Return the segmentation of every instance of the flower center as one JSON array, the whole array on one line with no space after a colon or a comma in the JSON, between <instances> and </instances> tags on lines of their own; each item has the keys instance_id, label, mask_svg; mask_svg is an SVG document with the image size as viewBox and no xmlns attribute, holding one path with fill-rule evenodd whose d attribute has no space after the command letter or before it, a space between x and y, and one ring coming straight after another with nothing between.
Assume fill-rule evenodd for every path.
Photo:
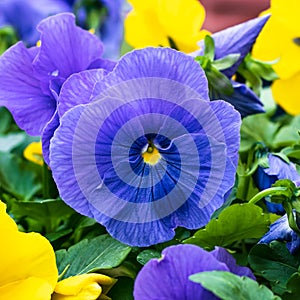
<instances>
[{"instance_id":1,"label":"flower center","mask_svg":"<svg viewBox=\"0 0 300 300\"><path fill-rule=\"evenodd\" d=\"M295 37L293 40L293 41L296 45L300 46L300 37Z\"/></svg>"},{"instance_id":2,"label":"flower center","mask_svg":"<svg viewBox=\"0 0 300 300\"><path fill-rule=\"evenodd\" d=\"M150 165L154 165L157 164L161 157L161 156L158 150L155 146L152 141L149 141L145 148L142 151L142 156L144 160L144 162L150 164Z\"/></svg>"}]
</instances>

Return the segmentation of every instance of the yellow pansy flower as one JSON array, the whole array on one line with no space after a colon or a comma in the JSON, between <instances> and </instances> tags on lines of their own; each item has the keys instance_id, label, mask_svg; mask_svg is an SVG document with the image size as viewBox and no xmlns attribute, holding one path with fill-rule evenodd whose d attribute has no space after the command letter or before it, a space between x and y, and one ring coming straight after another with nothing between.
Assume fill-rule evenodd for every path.
<instances>
[{"instance_id":1,"label":"yellow pansy flower","mask_svg":"<svg viewBox=\"0 0 300 300\"><path fill-rule=\"evenodd\" d=\"M141 48L149 46L161 46L170 47L174 43L178 50L188 53L198 49L197 42L204 38L210 32L200 29L205 19L205 11L199 0L129 0L129 1L133 8L130 12L125 20L125 39L128 44L136 48Z\"/></svg>"},{"instance_id":2,"label":"yellow pansy flower","mask_svg":"<svg viewBox=\"0 0 300 300\"><path fill-rule=\"evenodd\" d=\"M272 0L270 8L267 12L272 14L270 18L264 27L257 40L254 46L252 55L257 59L264 60L278 60L273 67L280 79L275 81L272 87L273 97L278 104L289 113L293 115L300 114L299 88L300 82L300 24L299 20L300 8L298 0L291 0L287 1L279 0Z\"/></svg>"},{"instance_id":3,"label":"yellow pansy flower","mask_svg":"<svg viewBox=\"0 0 300 300\"><path fill-rule=\"evenodd\" d=\"M57 283L54 294L52 296L52 300L82 300L111 299L105 295L115 283L117 279L114 279L105 275L94 273L90 273L88 274L83 274L67 278Z\"/></svg>"},{"instance_id":4,"label":"yellow pansy flower","mask_svg":"<svg viewBox=\"0 0 300 300\"><path fill-rule=\"evenodd\" d=\"M37 233L27 233L19 232L16 224L6 213L6 205L0 201L0 234L3 242L0 248L0 257L2 258L0 266L0 300L14 299L15 300L49 300L57 282L58 274L53 248L47 239Z\"/></svg>"},{"instance_id":5,"label":"yellow pansy flower","mask_svg":"<svg viewBox=\"0 0 300 300\"><path fill-rule=\"evenodd\" d=\"M42 166L44 162L43 157L42 150L42 146L41 142L33 142L27 146L24 151L23 154L26 159Z\"/></svg>"}]
</instances>

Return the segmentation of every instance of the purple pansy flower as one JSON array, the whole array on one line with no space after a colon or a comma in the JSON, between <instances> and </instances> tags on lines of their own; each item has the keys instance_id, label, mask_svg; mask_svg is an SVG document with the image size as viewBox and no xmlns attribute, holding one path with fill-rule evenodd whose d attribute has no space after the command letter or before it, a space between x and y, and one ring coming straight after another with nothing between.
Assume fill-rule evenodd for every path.
<instances>
[{"instance_id":1,"label":"purple pansy flower","mask_svg":"<svg viewBox=\"0 0 300 300\"><path fill-rule=\"evenodd\" d=\"M50 149L50 166L61 196L64 201L80 213L94 218L107 228L108 232L118 240L131 245L146 246L172 239L175 227L180 226L193 229L206 225L214 211L224 203L224 198L233 186L238 158L240 115L232 106L223 101L209 101L207 81L204 72L192 57L168 48L146 48L131 52L122 57L114 69L94 86L91 104L78 105L64 113L63 102L80 103L95 81L87 75L92 71L86 71L84 75L73 76L66 81L61 91L59 108L64 114L51 142ZM76 86L78 92L72 93Z\"/></svg>"},{"instance_id":2,"label":"purple pansy flower","mask_svg":"<svg viewBox=\"0 0 300 300\"><path fill-rule=\"evenodd\" d=\"M43 19L51 15L63 12L71 12L71 7L65 1L59 0L0 0L0 19L1 21L0 26L12 26L17 31L18 37L29 45L33 45L37 42L39 38L39 34L36 28L37 24Z\"/></svg>"},{"instance_id":3,"label":"purple pansy flower","mask_svg":"<svg viewBox=\"0 0 300 300\"><path fill-rule=\"evenodd\" d=\"M277 220L272 224L271 223L270 229L259 242L260 243L264 243L268 244L274 240L285 241L287 247L291 254L294 254L299 250L300 246L300 238L298 234L291 228L290 228L287 216L287 213Z\"/></svg>"},{"instance_id":4,"label":"purple pansy flower","mask_svg":"<svg viewBox=\"0 0 300 300\"><path fill-rule=\"evenodd\" d=\"M139 273L135 281L134 290L134 300L165 300L169 299L176 300L187 300L202 299L209 300L220 299L212 293L204 288L199 284L189 280L190 275L206 271L212 271L217 270L231 272L240 276L246 276L256 280L250 269L246 267L242 267L237 265L234 258L223 248L215 247L217 248L209 253L201 248L194 245L175 245L167 248L163 250L161 259L154 259L149 261L142 269Z\"/></svg>"},{"instance_id":5,"label":"purple pansy flower","mask_svg":"<svg viewBox=\"0 0 300 300\"><path fill-rule=\"evenodd\" d=\"M101 58L103 47L99 39L94 35L80 28L75 25L75 16L69 13L63 13L48 18L39 23L37 28L40 33L41 46L28 49L20 42L8 49L0 58L0 105L5 106L9 109L19 127L31 135L41 135L46 124L53 118L57 105L57 99L63 82L72 74L91 68L104 68L110 71L115 64Z\"/></svg>"},{"instance_id":6,"label":"purple pansy flower","mask_svg":"<svg viewBox=\"0 0 300 300\"><path fill-rule=\"evenodd\" d=\"M292 163L288 163L284 161L279 157L270 153L269 152L268 157L269 167L265 168L259 166L257 170L254 175L254 179L255 183L260 190L263 190L271 187L273 183L274 183L278 180L283 179L288 179L294 182L295 184L300 181L300 176L296 169L296 165ZM267 208L270 212L275 213L283 214L285 211L282 204L273 203L266 201Z\"/></svg>"},{"instance_id":7,"label":"purple pansy flower","mask_svg":"<svg viewBox=\"0 0 300 300\"><path fill-rule=\"evenodd\" d=\"M231 54L240 54L238 61L231 67L222 71L222 73L230 79L235 73L238 67L247 54L249 53L258 35L269 18L269 14L262 17L251 20L229 28L213 34L212 37L214 39L215 47L215 60L223 58ZM233 94L228 96L213 89L211 92L211 100L220 99L220 98L230 103L241 113L242 117L253 114L264 112L263 104L253 91L244 84L239 83L232 80L234 90ZM201 49L196 51L191 54L194 57L203 55L205 46L203 40L198 43Z\"/></svg>"}]
</instances>

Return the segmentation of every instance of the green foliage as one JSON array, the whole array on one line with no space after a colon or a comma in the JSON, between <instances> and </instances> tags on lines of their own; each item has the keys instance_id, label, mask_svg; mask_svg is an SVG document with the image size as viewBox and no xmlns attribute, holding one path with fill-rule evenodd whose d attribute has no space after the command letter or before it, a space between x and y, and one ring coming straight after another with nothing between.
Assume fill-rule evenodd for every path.
<instances>
[{"instance_id":1,"label":"green foliage","mask_svg":"<svg viewBox=\"0 0 300 300\"><path fill-rule=\"evenodd\" d=\"M139 253L137 257L137 260L140 264L145 265L148 261L152 259L157 258L157 259L161 257L161 253L159 251L152 249L146 249Z\"/></svg>"},{"instance_id":2,"label":"green foliage","mask_svg":"<svg viewBox=\"0 0 300 300\"><path fill-rule=\"evenodd\" d=\"M224 247L230 245L235 242L251 238L260 238L268 229L270 223L269 216L263 213L261 208L252 204L235 204L228 207L222 211L217 219L214 219L209 222L204 229L199 230L190 238L185 240L184 243L196 244L198 246L212 249L215 246L222 246Z\"/></svg>"},{"instance_id":3,"label":"green foliage","mask_svg":"<svg viewBox=\"0 0 300 300\"><path fill-rule=\"evenodd\" d=\"M212 271L208 272L203 272L189 276L191 277L188 278L194 282L199 283L205 288L212 292L221 299L226 300L255 300L259 299L268 300L279 300L280 298L272 293L266 286L260 285L255 281L248 277L241 277L232 273L223 271Z\"/></svg>"},{"instance_id":4,"label":"green foliage","mask_svg":"<svg viewBox=\"0 0 300 300\"><path fill-rule=\"evenodd\" d=\"M58 268L60 275L66 268L66 270L61 279L67 278L71 276L93 272L95 272L104 269L110 269L120 265L131 251L131 247L121 243L106 234L104 234L89 240L85 239L78 243L72 246L67 250L63 249L56 251L56 256Z\"/></svg>"},{"instance_id":5,"label":"green foliage","mask_svg":"<svg viewBox=\"0 0 300 300\"><path fill-rule=\"evenodd\" d=\"M252 248L249 254L249 264L256 274L263 277L269 281L272 287L272 290L280 295L287 291L287 287L286 286L289 280L292 275L298 272L300 261L300 257L291 255L287 248L285 244L280 242L275 241L269 244L271 245L261 244L256 245Z\"/></svg>"},{"instance_id":6,"label":"green foliage","mask_svg":"<svg viewBox=\"0 0 300 300\"><path fill-rule=\"evenodd\" d=\"M0 188L14 197L21 200L27 201L31 199L37 192L41 190L41 183L38 179L38 175L36 172L35 167L32 163L25 161L15 154L7 153L0 152Z\"/></svg>"}]
</instances>

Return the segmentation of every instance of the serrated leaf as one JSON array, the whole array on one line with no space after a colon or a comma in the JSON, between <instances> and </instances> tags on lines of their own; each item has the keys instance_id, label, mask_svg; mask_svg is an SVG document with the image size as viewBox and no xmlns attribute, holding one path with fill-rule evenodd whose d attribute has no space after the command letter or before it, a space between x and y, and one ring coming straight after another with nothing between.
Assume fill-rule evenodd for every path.
<instances>
[{"instance_id":1,"label":"serrated leaf","mask_svg":"<svg viewBox=\"0 0 300 300\"><path fill-rule=\"evenodd\" d=\"M207 224L205 228L197 231L194 236L184 241L184 243L188 243L195 244L201 247L213 248L215 246L227 246L237 241L249 238L259 238L263 236L265 232L267 232L270 223L268 215L263 214L262 209L256 205L246 203L248 204L235 204L230 206L222 211L217 219L212 220Z\"/></svg>"},{"instance_id":2,"label":"serrated leaf","mask_svg":"<svg viewBox=\"0 0 300 300\"><path fill-rule=\"evenodd\" d=\"M146 249L138 254L137 259L137 260L140 264L144 265L150 260L155 258L159 258L161 257L161 253L159 251L152 249Z\"/></svg>"},{"instance_id":3,"label":"serrated leaf","mask_svg":"<svg viewBox=\"0 0 300 300\"><path fill-rule=\"evenodd\" d=\"M260 285L257 282L250 278L245 276L241 277L232 273L223 271L212 271L208 272L203 272L189 276L189 279L194 282L199 283L205 288L209 290L221 299L226 300L255 300L259 299L268 300L279 300L280 298L272 293L266 286Z\"/></svg>"},{"instance_id":4,"label":"serrated leaf","mask_svg":"<svg viewBox=\"0 0 300 300\"><path fill-rule=\"evenodd\" d=\"M56 251L57 262L59 273L61 273L67 266L68 268L62 279L72 276L96 271L102 269L110 269L119 266L131 251L131 247L121 243L107 234L104 234L89 240L86 239L72 246L67 250L64 249Z\"/></svg>"},{"instance_id":5,"label":"serrated leaf","mask_svg":"<svg viewBox=\"0 0 300 300\"><path fill-rule=\"evenodd\" d=\"M298 269L300 261L300 257L298 257L291 255L287 248L285 244L280 242L275 241L269 244L271 245L261 244L256 245L252 248L249 254L249 264L256 274L263 277L269 281L272 287L273 291L281 295L283 293L286 291L286 285L289 279L294 273L298 272Z\"/></svg>"}]
</instances>

